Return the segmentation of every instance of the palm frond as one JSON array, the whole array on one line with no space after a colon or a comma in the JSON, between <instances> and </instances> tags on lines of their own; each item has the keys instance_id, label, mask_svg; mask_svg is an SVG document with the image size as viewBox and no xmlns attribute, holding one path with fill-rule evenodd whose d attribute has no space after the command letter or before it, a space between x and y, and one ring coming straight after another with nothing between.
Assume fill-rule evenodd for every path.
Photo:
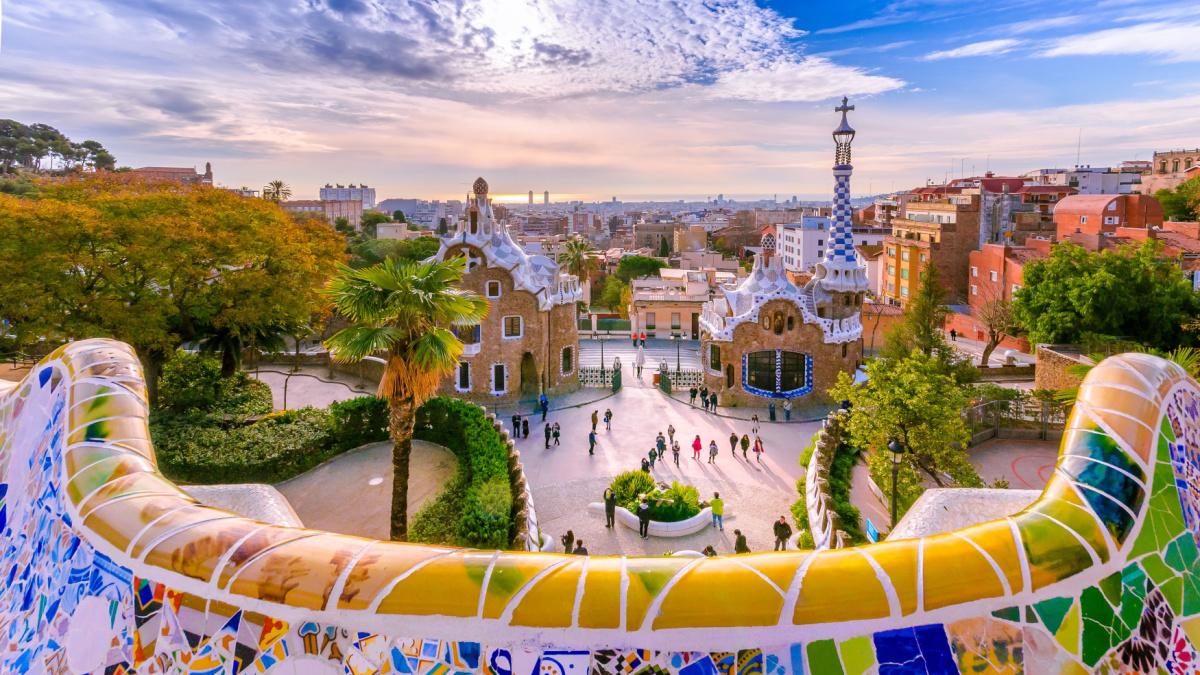
<instances>
[{"instance_id":1,"label":"palm frond","mask_svg":"<svg viewBox=\"0 0 1200 675\"><path fill-rule=\"evenodd\" d=\"M384 326L378 327L359 324L350 326L333 335L324 342L333 360L343 362L355 362L378 352L391 350L403 336L403 331L394 327Z\"/></svg>"}]
</instances>

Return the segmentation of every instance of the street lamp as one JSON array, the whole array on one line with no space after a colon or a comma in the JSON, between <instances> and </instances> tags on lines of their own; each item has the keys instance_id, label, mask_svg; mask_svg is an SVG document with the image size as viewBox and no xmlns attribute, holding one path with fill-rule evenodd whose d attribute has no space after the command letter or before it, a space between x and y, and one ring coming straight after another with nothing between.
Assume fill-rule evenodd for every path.
<instances>
[{"instance_id":1,"label":"street lamp","mask_svg":"<svg viewBox=\"0 0 1200 675\"><path fill-rule=\"evenodd\" d=\"M892 484L891 507L891 528L894 529L897 521L897 484L899 467L904 455L908 450L907 446L899 440L894 439L888 443L887 448L890 454L892 463Z\"/></svg>"},{"instance_id":2,"label":"street lamp","mask_svg":"<svg viewBox=\"0 0 1200 675\"><path fill-rule=\"evenodd\" d=\"M672 332L668 338L676 343L677 349L677 361L676 374L680 374L680 353L681 343L684 338L684 334Z\"/></svg>"},{"instance_id":3,"label":"street lamp","mask_svg":"<svg viewBox=\"0 0 1200 675\"><path fill-rule=\"evenodd\" d=\"M601 361L602 381L602 385L606 384L606 369L604 357L604 342L611 337L611 335L601 336L598 335L597 331L592 331L592 339L600 342L601 348Z\"/></svg>"}]
</instances>

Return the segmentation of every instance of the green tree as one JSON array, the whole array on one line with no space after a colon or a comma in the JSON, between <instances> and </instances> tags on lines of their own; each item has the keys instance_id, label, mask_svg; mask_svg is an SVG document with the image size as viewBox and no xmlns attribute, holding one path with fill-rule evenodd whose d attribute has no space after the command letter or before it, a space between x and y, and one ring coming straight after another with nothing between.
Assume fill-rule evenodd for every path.
<instances>
[{"instance_id":1,"label":"green tree","mask_svg":"<svg viewBox=\"0 0 1200 675\"><path fill-rule=\"evenodd\" d=\"M337 217L334 221L334 229L338 232L342 233L347 236L353 236L357 233L347 217Z\"/></svg>"},{"instance_id":2,"label":"green tree","mask_svg":"<svg viewBox=\"0 0 1200 675\"><path fill-rule=\"evenodd\" d=\"M591 273L599 268L593 255L594 251L590 243L585 239L577 237L569 241L566 246L566 252L559 262L565 264L568 272L576 276L584 287L589 283Z\"/></svg>"},{"instance_id":3,"label":"green tree","mask_svg":"<svg viewBox=\"0 0 1200 675\"><path fill-rule=\"evenodd\" d=\"M1174 262L1165 257L1160 242L1150 239L1138 246L1123 246L1094 253L1068 243L1055 245L1049 257L1026 265L1023 272L1024 286L1014 296L1014 314L1033 343L1077 343L1088 334L1119 336L1162 350L1194 344L1195 340L1184 328L1200 314L1200 298Z\"/></svg>"},{"instance_id":4,"label":"green tree","mask_svg":"<svg viewBox=\"0 0 1200 675\"><path fill-rule=\"evenodd\" d=\"M372 239L377 237L377 225L380 223L386 223L395 222L390 216L384 213L372 210L365 210L360 220L360 225L362 233L368 238Z\"/></svg>"},{"instance_id":5,"label":"green tree","mask_svg":"<svg viewBox=\"0 0 1200 675\"><path fill-rule=\"evenodd\" d=\"M1192 222L1197 220L1197 215L1200 211L1200 176L1183 182L1173 189L1162 189L1155 192L1154 196L1162 206L1165 218L1171 220Z\"/></svg>"},{"instance_id":6,"label":"green tree","mask_svg":"<svg viewBox=\"0 0 1200 675\"><path fill-rule=\"evenodd\" d=\"M278 203L289 200L292 194L290 187L283 180L271 180L263 189L263 198Z\"/></svg>"},{"instance_id":7,"label":"green tree","mask_svg":"<svg viewBox=\"0 0 1200 675\"><path fill-rule=\"evenodd\" d=\"M667 266L664 262L656 258L645 256L630 256L621 259L615 275L622 281L627 283L633 279L654 275L659 270Z\"/></svg>"},{"instance_id":8,"label":"green tree","mask_svg":"<svg viewBox=\"0 0 1200 675\"><path fill-rule=\"evenodd\" d=\"M659 257L664 258L668 257L671 251L671 247L669 239L665 236L660 239L659 252Z\"/></svg>"},{"instance_id":9,"label":"green tree","mask_svg":"<svg viewBox=\"0 0 1200 675\"><path fill-rule=\"evenodd\" d=\"M629 285L614 275L605 276L599 303L611 311L616 311L624 313L622 309L623 298L629 289Z\"/></svg>"},{"instance_id":10,"label":"green tree","mask_svg":"<svg viewBox=\"0 0 1200 675\"><path fill-rule=\"evenodd\" d=\"M448 231L447 221L444 217L439 219L439 223L436 231L439 236L445 236Z\"/></svg>"},{"instance_id":11,"label":"green tree","mask_svg":"<svg viewBox=\"0 0 1200 675\"><path fill-rule=\"evenodd\" d=\"M406 222L406 217L402 210L396 210L392 212L392 217L395 222Z\"/></svg>"},{"instance_id":12,"label":"green tree","mask_svg":"<svg viewBox=\"0 0 1200 675\"><path fill-rule=\"evenodd\" d=\"M407 497L414 414L420 403L434 394L442 377L452 374L464 348L450 328L477 324L488 314L487 300L457 287L465 270L465 259L460 256L446 261L421 264L391 260L358 271L342 266L340 273L329 282L326 293L338 310L353 323L325 342L335 360L356 362L376 353L386 354L387 363L377 394L389 401L394 473L391 513L391 540L407 540Z\"/></svg>"},{"instance_id":13,"label":"green tree","mask_svg":"<svg viewBox=\"0 0 1200 675\"><path fill-rule=\"evenodd\" d=\"M850 374L840 373L836 385L829 391L834 400L848 400L851 404L848 426L852 444L870 452L868 463L873 478L886 494L890 494L892 463L886 445L894 439L908 445L909 452L904 455L898 478L898 503L901 514L922 493L924 480L931 480L940 487L946 486L946 474L954 485L962 487L979 487L983 484L962 448L969 440L969 433L961 412L969 403L965 388L943 372L937 360L915 349L909 357L897 362L875 359L867 364L867 382L857 386Z\"/></svg>"}]
</instances>

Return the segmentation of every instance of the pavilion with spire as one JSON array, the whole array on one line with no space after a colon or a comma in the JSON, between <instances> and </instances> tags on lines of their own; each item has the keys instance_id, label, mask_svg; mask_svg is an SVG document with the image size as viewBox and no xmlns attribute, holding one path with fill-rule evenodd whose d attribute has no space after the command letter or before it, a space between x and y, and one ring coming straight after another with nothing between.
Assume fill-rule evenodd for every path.
<instances>
[{"instance_id":1,"label":"pavilion with spire","mask_svg":"<svg viewBox=\"0 0 1200 675\"><path fill-rule=\"evenodd\" d=\"M717 391L720 404L760 406L772 399L796 399L796 403L829 402L827 390L835 384L839 372L853 373L862 360L861 306L869 285L865 263L858 258L853 243L849 180L852 172L850 146L856 132L848 125L847 112L854 110L845 97L835 111L842 113L841 125L834 131L835 149L833 215L829 245L811 280L800 288L789 277L777 252L777 234L773 226L762 230L762 253L755 259L751 273L734 288L723 289L723 295L706 302L700 320L704 374L708 389Z\"/></svg>"}]
</instances>

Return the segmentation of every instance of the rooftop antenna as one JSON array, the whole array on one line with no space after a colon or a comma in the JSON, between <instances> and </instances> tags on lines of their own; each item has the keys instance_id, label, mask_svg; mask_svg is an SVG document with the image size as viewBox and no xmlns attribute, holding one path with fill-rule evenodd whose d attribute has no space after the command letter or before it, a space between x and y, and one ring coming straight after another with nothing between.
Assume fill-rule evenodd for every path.
<instances>
[{"instance_id":1,"label":"rooftop antenna","mask_svg":"<svg viewBox=\"0 0 1200 675\"><path fill-rule=\"evenodd\" d=\"M986 166L986 170L984 171L990 171L990 154L988 154L987 157Z\"/></svg>"},{"instance_id":2,"label":"rooftop antenna","mask_svg":"<svg viewBox=\"0 0 1200 675\"><path fill-rule=\"evenodd\" d=\"M1079 131L1077 143L1077 155L1076 168L1078 169L1081 159L1081 144L1082 128L1080 128Z\"/></svg>"}]
</instances>

